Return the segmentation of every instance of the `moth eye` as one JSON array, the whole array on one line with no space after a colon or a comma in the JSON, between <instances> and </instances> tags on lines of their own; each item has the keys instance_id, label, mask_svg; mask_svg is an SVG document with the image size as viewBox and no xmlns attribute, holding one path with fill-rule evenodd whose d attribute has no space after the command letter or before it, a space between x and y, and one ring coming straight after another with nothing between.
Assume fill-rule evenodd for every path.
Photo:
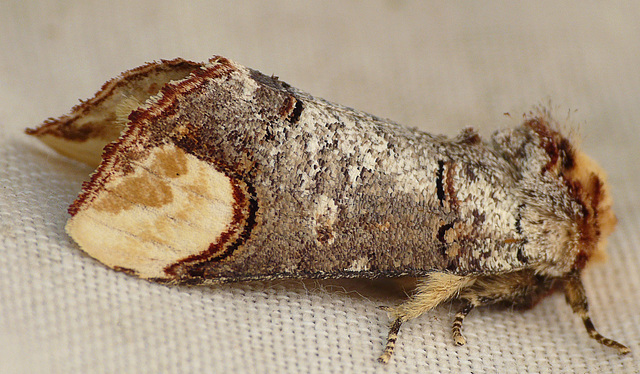
<instances>
[{"instance_id":1,"label":"moth eye","mask_svg":"<svg viewBox=\"0 0 640 374\"><path fill-rule=\"evenodd\" d=\"M562 171L568 171L572 170L575 166L575 153L570 143L566 138L562 138L558 146L561 161Z\"/></svg>"}]
</instances>

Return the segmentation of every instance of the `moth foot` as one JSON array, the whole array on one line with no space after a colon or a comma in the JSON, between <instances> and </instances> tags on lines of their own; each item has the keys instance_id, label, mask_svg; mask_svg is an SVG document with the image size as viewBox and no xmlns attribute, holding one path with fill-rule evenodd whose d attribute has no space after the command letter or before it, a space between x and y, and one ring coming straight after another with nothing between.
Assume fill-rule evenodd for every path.
<instances>
[{"instance_id":1,"label":"moth foot","mask_svg":"<svg viewBox=\"0 0 640 374\"><path fill-rule=\"evenodd\" d=\"M378 357L378 362L383 363L388 363L392 356L394 351L396 342L398 337L399 330L403 321L399 318L395 319L390 328L385 348L382 354Z\"/></svg>"},{"instance_id":2,"label":"moth foot","mask_svg":"<svg viewBox=\"0 0 640 374\"><path fill-rule=\"evenodd\" d=\"M453 331L453 335L454 343L458 346L462 346L466 344L466 339L462 334L460 330L458 328L456 331L455 327Z\"/></svg>"},{"instance_id":3,"label":"moth foot","mask_svg":"<svg viewBox=\"0 0 640 374\"><path fill-rule=\"evenodd\" d=\"M474 307L474 304L469 302L457 313L454 319L452 330L452 334L454 342L457 346L461 346L466 343L466 339L462 333L462 327L464 319L468 314Z\"/></svg>"}]
</instances>

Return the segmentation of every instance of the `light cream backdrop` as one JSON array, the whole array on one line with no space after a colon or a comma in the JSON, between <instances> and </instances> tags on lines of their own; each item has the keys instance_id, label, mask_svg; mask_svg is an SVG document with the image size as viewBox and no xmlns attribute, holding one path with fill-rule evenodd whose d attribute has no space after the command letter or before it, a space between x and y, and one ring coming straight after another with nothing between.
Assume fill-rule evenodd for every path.
<instances>
[{"instance_id":1,"label":"light cream backdrop","mask_svg":"<svg viewBox=\"0 0 640 374\"><path fill-rule=\"evenodd\" d=\"M89 373L399 372L637 372L640 352L640 192L640 72L640 6L626 3L573 1L491 2L348 1L301 2L297 1L27 1L10 0L0 3L0 354L0 372ZM504 112L516 118L534 104L551 100L561 118L569 112L584 134L583 148L609 172L619 224L609 243L610 261L587 270L585 282L595 323L601 332L631 346L632 354L622 358L591 340L559 294L524 313L491 309L473 311L464 327L469 344L454 348L449 331L454 310L446 305L402 327L397 353L385 368L373 360L381 352L388 325L387 315L377 307L401 300L376 290L378 282L274 282L202 288L164 287L109 270L83 254L64 233L67 205L72 202L91 169L57 155L23 134L22 129L66 112L80 98L89 98L104 81L127 69L154 59L177 57L202 61L218 53L319 96L432 132L451 135L471 124L486 136L494 129L515 124Z\"/></svg>"}]
</instances>

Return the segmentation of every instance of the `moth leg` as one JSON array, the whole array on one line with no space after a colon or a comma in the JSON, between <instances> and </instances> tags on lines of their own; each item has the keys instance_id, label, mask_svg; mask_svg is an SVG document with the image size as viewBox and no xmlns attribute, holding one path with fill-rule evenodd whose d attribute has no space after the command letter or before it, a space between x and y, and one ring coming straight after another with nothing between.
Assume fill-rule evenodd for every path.
<instances>
[{"instance_id":1,"label":"moth leg","mask_svg":"<svg viewBox=\"0 0 640 374\"><path fill-rule=\"evenodd\" d=\"M467 302L463 308L459 311L457 313L454 320L452 330L453 339L456 345L461 346L465 344L466 340L462 333L462 326L464 319L475 306L472 302Z\"/></svg>"},{"instance_id":2,"label":"moth leg","mask_svg":"<svg viewBox=\"0 0 640 374\"><path fill-rule=\"evenodd\" d=\"M402 320L400 318L396 318L392 324L389 332L386 345L384 351L378 359L379 362L384 363L388 363L393 353L395 348L395 344L397 340L399 331L402 324Z\"/></svg>"},{"instance_id":3,"label":"moth leg","mask_svg":"<svg viewBox=\"0 0 640 374\"><path fill-rule=\"evenodd\" d=\"M414 295L407 301L395 307L387 309L394 319L388 337L386 346L378 361L384 363L388 362L394 350L399 330L402 323L411 319L415 318L432 309L443 302L455 298L459 294L460 290L472 283L476 278L460 276L446 273L433 273L426 277L421 279L418 284Z\"/></svg>"},{"instance_id":4,"label":"moth leg","mask_svg":"<svg viewBox=\"0 0 640 374\"><path fill-rule=\"evenodd\" d=\"M589 335L592 338L599 342L599 343L617 350L619 354L626 354L630 352L630 349L624 345L606 337L597 332L591 319L588 312L588 303L584 287L578 275L574 274L567 277L565 280L564 290L567 303L572 307L573 312L580 316Z\"/></svg>"}]
</instances>

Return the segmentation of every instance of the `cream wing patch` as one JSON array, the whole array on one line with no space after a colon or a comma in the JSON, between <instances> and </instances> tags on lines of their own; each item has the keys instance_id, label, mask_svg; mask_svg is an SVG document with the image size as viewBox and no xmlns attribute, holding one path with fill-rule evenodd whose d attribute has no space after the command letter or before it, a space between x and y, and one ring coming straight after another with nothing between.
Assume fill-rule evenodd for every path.
<instances>
[{"instance_id":1,"label":"cream wing patch","mask_svg":"<svg viewBox=\"0 0 640 374\"><path fill-rule=\"evenodd\" d=\"M148 156L131 164L134 170L119 178L114 178L97 191L97 196L74 215L67 224L66 230L85 252L108 266L133 270L142 278L166 278L165 268L187 258L200 255L208 250L212 244L216 244L232 225L235 203L232 180L209 163L198 159L172 144L152 148Z\"/></svg>"},{"instance_id":2,"label":"cream wing patch","mask_svg":"<svg viewBox=\"0 0 640 374\"><path fill-rule=\"evenodd\" d=\"M48 134L39 135L40 140L59 153L65 156L85 163L93 167L97 167L100 163L102 159L101 157L104 147L113 140L100 137L93 137L83 141L74 141L61 137Z\"/></svg>"}]
</instances>

